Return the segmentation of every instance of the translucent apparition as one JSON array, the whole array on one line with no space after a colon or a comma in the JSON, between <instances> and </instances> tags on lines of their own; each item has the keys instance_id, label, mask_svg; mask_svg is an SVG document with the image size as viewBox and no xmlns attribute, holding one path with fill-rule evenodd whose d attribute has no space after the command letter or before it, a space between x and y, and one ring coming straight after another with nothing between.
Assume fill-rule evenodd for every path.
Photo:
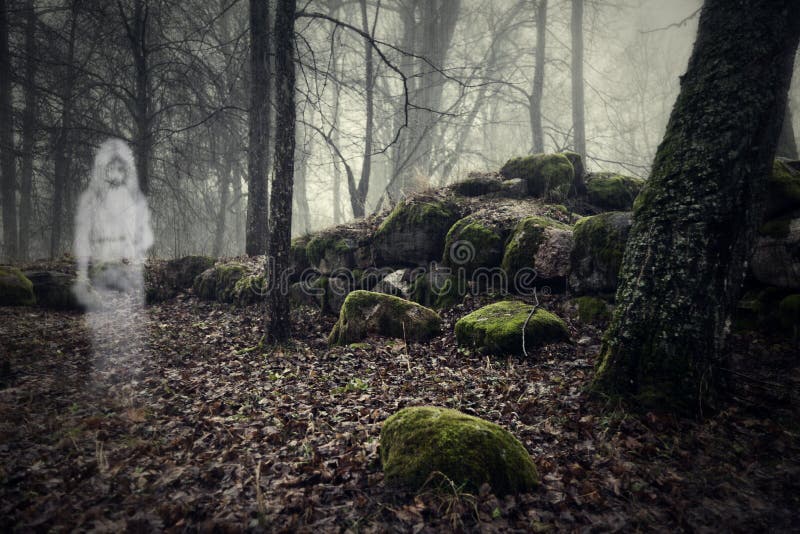
<instances>
[{"instance_id":1,"label":"translucent apparition","mask_svg":"<svg viewBox=\"0 0 800 534\"><path fill-rule=\"evenodd\" d=\"M73 291L88 311L87 319L96 349L122 344L125 349L131 348L129 341L138 340L138 327L141 323L140 313L144 303L144 261L153 241L146 198L140 191L131 150L123 140L109 139L100 146L96 154L89 186L80 197L76 213L74 251L77 261L77 281Z\"/></svg>"}]
</instances>

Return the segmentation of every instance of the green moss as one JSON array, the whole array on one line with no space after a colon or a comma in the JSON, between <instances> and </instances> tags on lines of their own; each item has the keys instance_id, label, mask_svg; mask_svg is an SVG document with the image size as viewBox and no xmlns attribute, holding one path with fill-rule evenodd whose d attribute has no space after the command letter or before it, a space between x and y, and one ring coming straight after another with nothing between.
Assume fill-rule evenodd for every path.
<instances>
[{"instance_id":1,"label":"green moss","mask_svg":"<svg viewBox=\"0 0 800 534\"><path fill-rule=\"evenodd\" d=\"M448 232L445 241L442 262L445 266L452 268L464 268L468 276L476 269L480 267L491 267L499 265L502 256L503 246L503 239L497 232L472 217L465 217L454 224Z\"/></svg>"},{"instance_id":2,"label":"green moss","mask_svg":"<svg viewBox=\"0 0 800 534\"><path fill-rule=\"evenodd\" d=\"M526 181L529 194L538 197L542 197L552 200L558 201L566 199L571 190L574 179L574 169L568 158L563 154L537 154L529 156L514 158L508 161L500 170L500 174L507 178L520 178Z\"/></svg>"},{"instance_id":3,"label":"green moss","mask_svg":"<svg viewBox=\"0 0 800 534\"><path fill-rule=\"evenodd\" d=\"M791 218L783 218L781 219L774 219L766 222L759 228L758 232L760 235L775 238L782 238L787 237L790 233Z\"/></svg>"},{"instance_id":4,"label":"green moss","mask_svg":"<svg viewBox=\"0 0 800 534\"><path fill-rule=\"evenodd\" d=\"M627 240L611 225L611 218L615 216L618 212L609 212L601 214L582 218L575 224L574 229L575 248L573 250L573 258L590 256L599 261L608 270L619 271Z\"/></svg>"},{"instance_id":5,"label":"green moss","mask_svg":"<svg viewBox=\"0 0 800 534\"><path fill-rule=\"evenodd\" d=\"M489 194L498 191L501 187L501 182L496 176L488 175L474 175L456 183L452 186L455 193L466 197L474 197Z\"/></svg>"},{"instance_id":6,"label":"green moss","mask_svg":"<svg viewBox=\"0 0 800 534\"><path fill-rule=\"evenodd\" d=\"M570 230L570 226L548 218L535 216L520 220L506 244L501 264L502 269L506 272L509 280L513 280L518 270L527 267L534 268L534 258L544 238L546 228L556 228Z\"/></svg>"},{"instance_id":7,"label":"green moss","mask_svg":"<svg viewBox=\"0 0 800 534\"><path fill-rule=\"evenodd\" d=\"M240 279L246 275L246 269L244 265L236 263L219 264L206 271L196 278L193 287L195 294L200 298L208 300L216 300L222 302L232 302L236 296L236 286Z\"/></svg>"},{"instance_id":8,"label":"green moss","mask_svg":"<svg viewBox=\"0 0 800 534\"><path fill-rule=\"evenodd\" d=\"M452 206L444 202L438 201L401 201L395 207L391 213L382 222L379 226L376 232L376 237L387 232L410 226L416 226L430 224L439 225L441 221L450 221L456 216L455 211Z\"/></svg>"},{"instance_id":9,"label":"green moss","mask_svg":"<svg viewBox=\"0 0 800 534\"><path fill-rule=\"evenodd\" d=\"M0 305L11 306L33 306L36 302L32 282L18 269L13 267L5 266L0 268Z\"/></svg>"},{"instance_id":10,"label":"green moss","mask_svg":"<svg viewBox=\"0 0 800 534\"><path fill-rule=\"evenodd\" d=\"M503 301L483 307L460 319L455 326L456 341L459 345L473 347L484 352L496 354L522 354L522 328L531 310L531 306L520 301ZM546 310L538 308L529 321L525 333L526 347L532 347L549 343L569 340L569 332L564 322L559 318Z\"/></svg>"},{"instance_id":11,"label":"green moss","mask_svg":"<svg viewBox=\"0 0 800 534\"><path fill-rule=\"evenodd\" d=\"M607 303L603 299L587 296L575 299L578 309L578 317L581 322L593 324L607 322L611 316Z\"/></svg>"},{"instance_id":12,"label":"green moss","mask_svg":"<svg viewBox=\"0 0 800 534\"><path fill-rule=\"evenodd\" d=\"M242 277L235 283L233 293L233 300L241 304L253 303L263 300L266 288L265 287L266 282L263 275L248 275Z\"/></svg>"},{"instance_id":13,"label":"green moss","mask_svg":"<svg viewBox=\"0 0 800 534\"><path fill-rule=\"evenodd\" d=\"M335 235L319 235L312 238L309 242L306 248L306 256L311 265L319 267L323 259L325 258L328 251L333 251L339 254L349 253L352 249L345 239Z\"/></svg>"},{"instance_id":14,"label":"green moss","mask_svg":"<svg viewBox=\"0 0 800 534\"><path fill-rule=\"evenodd\" d=\"M586 183L588 201L597 207L608 210L628 210L632 208L634 201L644 185L644 180L638 178L612 173L594 173Z\"/></svg>"},{"instance_id":15,"label":"green moss","mask_svg":"<svg viewBox=\"0 0 800 534\"><path fill-rule=\"evenodd\" d=\"M520 442L506 430L495 424L451 409L435 407L410 407L399 411L385 421L381 430L380 453L386 484L416 491L426 485L435 486L443 482L440 474L467 491L477 492L482 484L488 483L496 495L530 492L539 484L539 477L530 456Z\"/></svg>"},{"instance_id":16,"label":"green moss","mask_svg":"<svg viewBox=\"0 0 800 534\"><path fill-rule=\"evenodd\" d=\"M417 304L395 296L361 290L357 290L348 294L340 310L339 318L328 339L330 345L344 345L360 341L371 333L414 341L425 341L437 335L441 329L441 319L434 311Z\"/></svg>"}]
</instances>

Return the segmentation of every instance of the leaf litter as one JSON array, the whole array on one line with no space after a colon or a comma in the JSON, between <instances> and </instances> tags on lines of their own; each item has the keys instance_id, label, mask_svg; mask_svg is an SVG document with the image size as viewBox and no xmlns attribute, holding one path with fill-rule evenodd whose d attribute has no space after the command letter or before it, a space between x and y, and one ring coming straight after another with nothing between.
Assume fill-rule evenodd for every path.
<instances>
[{"instance_id":1,"label":"leaf litter","mask_svg":"<svg viewBox=\"0 0 800 534\"><path fill-rule=\"evenodd\" d=\"M530 352L531 358L490 358L455 347L453 322L485 301L477 297L444 313L444 333L430 343L406 345L400 340L370 338L368 346L327 348L326 338L334 320L306 308L293 312L295 335L291 343L274 347L263 342L260 306L232 307L180 295L177 299L148 307L133 319L147 331L141 350L128 351L122 330L117 349L103 356L93 353L84 315L31 308L0 308L0 347L6 361L0 394L0 529L25 531L312 532L366 532L697 531L791 531L800 517L799 365L796 345L751 334L734 336L729 373L729 402L700 422L650 413L638 415L597 401L585 393L599 349L601 330L578 323L564 297L550 297L542 304L566 318L577 344L554 344ZM486 485L474 496L454 486L409 493L386 488L380 467L379 438L382 421L401 407L430 404L450 407L499 423L520 439L534 459L543 481L534 493L497 498Z\"/></svg>"}]
</instances>

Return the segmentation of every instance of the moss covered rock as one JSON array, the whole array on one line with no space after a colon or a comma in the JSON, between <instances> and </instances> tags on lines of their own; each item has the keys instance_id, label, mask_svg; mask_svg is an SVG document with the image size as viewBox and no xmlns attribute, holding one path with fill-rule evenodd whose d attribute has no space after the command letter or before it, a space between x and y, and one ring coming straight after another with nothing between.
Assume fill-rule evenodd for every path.
<instances>
[{"instance_id":1,"label":"moss covered rock","mask_svg":"<svg viewBox=\"0 0 800 534\"><path fill-rule=\"evenodd\" d=\"M575 225L573 233L574 245L570 258L571 268L569 278L569 285L576 294L614 294L618 283L618 275L632 220L630 212L609 212L580 219Z\"/></svg>"},{"instance_id":2,"label":"moss covered rock","mask_svg":"<svg viewBox=\"0 0 800 534\"><path fill-rule=\"evenodd\" d=\"M446 267L453 269L463 268L467 276L471 275L477 268L499 266L502 258L505 230L499 225L493 222L485 221L475 216L467 216L454 224L447 233L442 255L442 264Z\"/></svg>"},{"instance_id":3,"label":"moss covered rock","mask_svg":"<svg viewBox=\"0 0 800 534\"><path fill-rule=\"evenodd\" d=\"M516 284L524 284L520 273L521 269L532 269L535 276L535 281L543 281L566 277L569 271L569 261L573 243L572 230L570 226L545 217L528 217L518 222L516 227L506 244L501 264L502 268L508 277L509 282Z\"/></svg>"},{"instance_id":4,"label":"moss covered rock","mask_svg":"<svg viewBox=\"0 0 800 534\"><path fill-rule=\"evenodd\" d=\"M289 259L290 272L289 282L297 282L301 279L304 272L311 267L307 254L307 246L313 237L307 235L296 238L291 241Z\"/></svg>"},{"instance_id":5,"label":"moss covered rock","mask_svg":"<svg viewBox=\"0 0 800 534\"><path fill-rule=\"evenodd\" d=\"M800 217L789 219L780 219L766 223L760 230L760 236L756 239L750 264L754 277L763 284L790 289L800 289Z\"/></svg>"},{"instance_id":6,"label":"moss covered rock","mask_svg":"<svg viewBox=\"0 0 800 534\"><path fill-rule=\"evenodd\" d=\"M59 272L49 271L25 271L23 275L31 281L37 305L52 309L67 310L79 310L83 308L73 291L73 287L76 279L74 276Z\"/></svg>"},{"instance_id":7,"label":"moss covered rock","mask_svg":"<svg viewBox=\"0 0 800 534\"><path fill-rule=\"evenodd\" d=\"M635 199L644 185L644 180L637 178L608 172L590 173L586 180L587 200L593 205L601 209L623 211L631 210Z\"/></svg>"},{"instance_id":8,"label":"moss covered rock","mask_svg":"<svg viewBox=\"0 0 800 534\"><path fill-rule=\"evenodd\" d=\"M470 492L476 493L482 484L488 483L496 495L531 492L539 483L538 474L530 456L521 443L507 431L494 423L447 408L422 406L405 408L387 418L381 429L380 452L386 484L416 491L424 486L435 487L445 481L441 475Z\"/></svg>"},{"instance_id":9,"label":"moss covered rock","mask_svg":"<svg viewBox=\"0 0 800 534\"><path fill-rule=\"evenodd\" d=\"M568 158L563 154L537 154L529 156L514 158L508 161L500 170L500 174L507 178L522 178L527 184L528 193L533 196L555 201L563 201L570 193L574 179L574 169Z\"/></svg>"},{"instance_id":10,"label":"moss covered rock","mask_svg":"<svg viewBox=\"0 0 800 534\"><path fill-rule=\"evenodd\" d=\"M453 204L433 198L420 197L401 201L379 226L374 237L374 247L376 258L380 266L423 266L440 258L448 230L459 218L458 208Z\"/></svg>"},{"instance_id":11,"label":"moss covered rock","mask_svg":"<svg viewBox=\"0 0 800 534\"><path fill-rule=\"evenodd\" d=\"M360 228L336 227L311 236L305 249L306 257L309 265L325 275L334 274L341 271L348 271L358 268L368 267L372 262L370 237L367 232Z\"/></svg>"},{"instance_id":12,"label":"moss covered rock","mask_svg":"<svg viewBox=\"0 0 800 534\"><path fill-rule=\"evenodd\" d=\"M470 173L466 178L452 185L452 189L456 194L467 197L471 197L482 196L498 192L502 187L502 178L496 174L490 173Z\"/></svg>"},{"instance_id":13,"label":"moss covered rock","mask_svg":"<svg viewBox=\"0 0 800 534\"><path fill-rule=\"evenodd\" d=\"M455 326L456 341L459 345L474 348L486 353L497 354L523 354L522 345L522 328L533 306L517 301L502 301L481 308L458 320ZM569 340L569 333L565 324L560 318L539 307L528 322L525 332L526 347L532 347L554 342Z\"/></svg>"},{"instance_id":14,"label":"moss covered rock","mask_svg":"<svg viewBox=\"0 0 800 534\"><path fill-rule=\"evenodd\" d=\"M232 301L242 305L250 304L260 302L264 300L266 293L266 283L264 275L248 274L238 279L234 285Z\"/></svg>"},{"instance_id":15,"label":"moss covered rock","mask_svg":"<svg viewBox=\"0 0 800 534\"><path fill-rule=\"evenodd\" d=\"M148 303L161 302L173 298L179 293L192 287L196 278L202 273L213 266L215 262L213 258L205 256L192 255L169 260L165 262L149 261L145 270L145 294Z\"/></svg>"},{"instance_id":16,"label":"moss covered rock","mask_svg":"<svg viewBox=\"0 0 800 534\"><path fill-rule=\"evenodd\" d=\"M800 209L800 173L798 169L800 162L776 159L773 166L773 170L768 182L768 192L764 218L771 219L794 210Z\"/></svg>"},{"instance_id":17,"label":"moss covered rock","mask_svg":"<svg viewBox=\"0 0 800 534\"><path fill-rule=\"evenodd\" d=\"M329 345L346 345L350 343L362 341L367 335L372 334L403 339L410 341L427 341L441 332L441 318L432 310L413 302L408 301L395 296L360 290L348 294L341 308L338 320L329 337Z\"/></svg>"},{"instance_id":18,"label":"moss covered rock","mask_svg":"<svg viewBox=\"0 0 800 534\"><path fill-rule=\"evenodd\" d=\"M237 295L236 287L239 280L248 274L245 266L237 263L216 265L200 274L194 281L193 288L195 295L202 299L209 300L216 300L222 302L233 302Z\"/></svg>"},{"instance_id":19,"label":"moss covered rock","mask_svg":"<svg viewBox=\"0 0 800 534\"><path fill-rule=\"evenodd\" d=\"M34 305L36 301L32 282L17 268L6 266L0 266L0 305L7 306L18 306L16 305L29 306Z\"/></svg>"},{"instance_id":20,"label":"moss covered rock","mask_svg":"<svg viewBox=\"0 0 800 534\"><path fill-rule=\"evenodd\" d=\"M611 317L609 307L605 300L596 297L588 296L584 296L575 299L575 304L577 305L578 317L581 322L591 324L602 324L607 322Z\"/></svg>"}]
</instances>

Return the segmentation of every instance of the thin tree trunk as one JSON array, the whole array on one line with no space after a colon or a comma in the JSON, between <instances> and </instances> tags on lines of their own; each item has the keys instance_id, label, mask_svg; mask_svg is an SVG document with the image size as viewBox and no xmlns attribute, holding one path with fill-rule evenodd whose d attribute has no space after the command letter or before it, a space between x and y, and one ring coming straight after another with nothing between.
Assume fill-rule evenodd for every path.
<instances>
[{"instance_id":1,"label":"thin tree trunk","mask_svg":"<svg viewBox=\"0 0 800 534\"><path fill-rule=\"evenodd\" d=\"M546 36L547 12L547 0L539 0L536 11L536 26L537 38L535 56L535 69L531 94L529 104L530 121L532 136L532 153L544 153L544 137L543 133L541 108L543 95L544 80Z\"/></svg>"},{"instance_id":2,"label":"thin tree trunk","mask_svg":"<svg viewBox=\"0 0 800 534\"><path fill-rule=\"evenodd\" d=\"M351 202L353 213L356 218L361 218L365 215L366 203L369 187L371 168L371 155L373 147L374 95L374 68L372 48L372 42L364 37L365 71L366 114L364 153L361 173L357 190L357 198L351 198ZM360 0L362 28L365 33L372 35L369 25L366 0Z\"/></svg>"},{"instance_id":3,"label":"thin tree trunk","mask_svg":"<svg viewBox=\"0 0 800 534\"><path fill-rule=\"evenodd\" d=\"M586 149L584 99L584 83L583 70L584 50L583 27L583 16L584 0L572 0L571 35L572 41L571 70L572 109L573 121L574 151L581 155L582 160L586 163ZM580 184L576 178L576 186L578 190L582 190L582 180Z\"/></svg>"},{"instance_id":4,"label":"thin tree trunk","mask_svg":"<svg viewBox=\"0 0 800 534\"><path fill-rule=\"evenodd\" d=\"M152 94L149 59L150 50L148 45L149 7L147 0L135 0L132 24L128 22L127 18L120 4L120 14L126 29L130 49L134 64L135 82L133 101L135 132L135 160L139 185L140 189L144 195L148 195L150 190L150 172L153 141L151 127L151 98Z\"/></svg>"},{"instance_id":5,"label":"thin tree trunk","mask_svg":"<svg viewBox=\"0 0 800 534\"><path fill-rule=\"evenodd\" d=\"M35 141L34 132L36 124L37 104L37 93L35 83L37 62L35 57L36 53L35 28L36 22L33 0L27 0L25 8L26 19L25 24L25 108L22 127L22 158L20 192L19 235L19 258L26 261L30 256L31 219L32 215L32 191L34 148Z\"/></svg>"},{"instance_id":6,"label":"thin tree trunk","mask_svg":"<svg viewBox=\"0 0 800 534\"><path fill-rule=\"evenodd\" d=\"M635 205L634 220L625 251L614 318L606 335L593 387L606 395L631 397L644 408L696 414L712 398L716 381L713 365L720 362L726 339L726 325L738 299L748 256L763 212L766 184L778 141L800 30L800 3L793 0L741 0L706 0L701 15L696 43L663 140L657 152L651 175Z\"/></svg>"},{"instance_id":7,"label":"thin tree trunk","mask_svg":"<svg viewBox=\"0 0 800 534\"><path fill-rule=\"evenodd\" d=\"M228 208L229 208L230 187L229 187L232 169L232 152L225 142L222 146L227 146L223 154L217 154L216 145L216 134L211 133L211 138L213 142L211 153L217 168L217 172L219 183L220 197L215 229L215 236L212 255L216 257L222 256L225 248L225 234Z\"/></svg>"},{"instance_id":8,"label":"thin tree trunk","mask_svg":"<svg viewBox=\"0 0 800 534\"><path fill-rule=\"evenodd\" d=\"M295 125L296 113L294 93L295 89L294 54L294 27L296 7L296 0L278 0L276 9L275 34L276 108L275 176L273 181L270 202L270 229L268 245L268 273L273 282L269 296L269 304L267 332L270 337L279 342L289 338L291 330L287 279L291 238L291 230L295 145Z\"/></svg>"},{"instance_id":9,"label":"thin tree trunk","mask_svg":"<svg viewBox=\"0 0 800 534\"><path fill-rule=\"evenodd\" d=\"M61 100L62 107L61 122L55 145L54 170L54 187L52 209L50 253L51 258L56 258L60 252L62 238L63 212L64 200L67 184L70 174L71 159L68 150L69 133L72 127L73 93L75 79L74 62L78 4L77 0L73 0L71 10L71 24L65 68L64 85Z\"/></svg>"},{"instance_id":10,"label":"thin tree trunk","mask_svg":"<svg viewBox=\"0 0 800 534\"><path fill-rule=\"evenodd\" d=\"M250 100L248 166L248 190L246 234L246 253L250 256L264 254L267 248L269 203L268 194L270 122L270 100L271 96L269 66L270 40L269 33L269 0L250 0L250 35L251 39L250 58Z\"/></svg>"},{"instance_id":11,"label":"thin tree trunk","mask_svg":"<svg viewBox=\"0 0 800 534\"><path fill-rule=\"evenodd\" d=\"M0 171L2 175L2 183L3 233L5 255L7 262L16 259L18 255L18 246L16 200L16 170L15 153L13 141L13 132L12 87L11 83L12 71L11 60L9 52L9 6L7 0L0 0Z\"/></svg>"}]
</instances>

